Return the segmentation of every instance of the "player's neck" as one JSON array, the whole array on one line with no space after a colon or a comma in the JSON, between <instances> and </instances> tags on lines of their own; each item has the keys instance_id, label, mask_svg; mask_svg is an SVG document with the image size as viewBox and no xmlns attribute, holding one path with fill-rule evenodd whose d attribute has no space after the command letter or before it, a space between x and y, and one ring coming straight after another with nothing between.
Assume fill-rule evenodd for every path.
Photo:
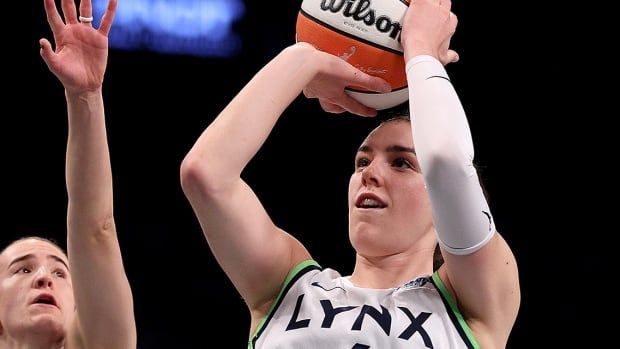
<instances>
[{"instance_id":1,"label":"player's neck","mask_svg":"<svg viewBox=\"0 0 620 349\"><path fill-rule=\"evenodd\" d=\"M382 289L398 287L415 278L421 276L427 276L433 273L433 249L420 249L420 250L379 257L368 257L357 254L355 268L350 280L355 286L366 288L373 288Z\"/></svg>"},{"instance_id":2,"label":"player's neck","mask_svg":"<svg viewBox=\"0 0 620 349\"><path fill-rule=\"evenodd\" d=\"M14 338L7 336L5 332L3 335L0 335L0 348L5 349L64 349L64 341L61 343L34 337L22 338Z\"/></svg>"}]
</instances>

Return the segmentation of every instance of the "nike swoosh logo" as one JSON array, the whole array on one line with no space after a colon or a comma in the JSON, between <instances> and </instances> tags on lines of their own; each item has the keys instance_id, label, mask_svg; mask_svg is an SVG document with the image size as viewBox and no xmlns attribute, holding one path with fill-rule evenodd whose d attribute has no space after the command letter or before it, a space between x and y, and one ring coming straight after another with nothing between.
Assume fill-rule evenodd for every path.
<instances>
[{"instance_id":1,"label":"nike swoosh logo","mask_svg":"<svg viewBox=\"0 0 620 349\"><path fill-rule=\"evenodd\" d=\"M321 288L326 291L331 291L338 288L346 292L346 290L344 288L337 286L333 288L329 289L327 289L321 285L317 282L314 282L310 284L313 286L315 286Z\"/></svg>"},{"instance_id":2,"label":"nike swoosh logo","mask_svg":"<svg viewBox=\"0 0 620 349\"><path fill-rule=\"evenodd\" d=\"M481 212L486 215L489 221L489 231L491 231L492 227L492 222L490 213L483 211Z\"/></svg>"},{"instance_id":3,"label":"nike swoosh logo","mask_svg":"<svg viewBox=\"0 0 620 349\"><path fill-rule=\"evenodd\" d=\"M434 78L439 78L444 79L450 82L452 81L448 78L443 76L437 75L433 75L435 76L431 76L426 79L427 80Z\"/></svg>"}]
</instances>

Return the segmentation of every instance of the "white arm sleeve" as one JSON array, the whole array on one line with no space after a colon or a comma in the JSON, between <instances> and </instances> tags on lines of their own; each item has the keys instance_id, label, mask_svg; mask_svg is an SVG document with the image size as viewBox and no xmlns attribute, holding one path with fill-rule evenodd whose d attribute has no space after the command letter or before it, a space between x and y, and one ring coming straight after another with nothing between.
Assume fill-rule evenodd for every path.
<instances>
[{"instance_id":1,"label":"white arm sleeve","mask_svg":"<svg viewBox=\"0 0 620 349\"><path fill-rule=\"evenodd\" d=\"M474 152L472 140L465 112L442 64L435 57L422 55L413 58L406 64L413 136L416 152L431 200L434 221L438 240L442 248L452 254L462 255L471 254L486 244L495 232L495 225L473 164Z\"/></svg>"}]
</instances>

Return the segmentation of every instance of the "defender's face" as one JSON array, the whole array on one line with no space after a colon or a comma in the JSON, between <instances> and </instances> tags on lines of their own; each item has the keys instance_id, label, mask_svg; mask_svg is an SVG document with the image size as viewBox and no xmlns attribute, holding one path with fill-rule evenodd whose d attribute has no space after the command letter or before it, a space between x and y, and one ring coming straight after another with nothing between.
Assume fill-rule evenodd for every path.
<instances>
[{"instance_id":1,"label":"defender's face","mask_svg":"<svg viewBox=\"0 0 620 349\"><path fill-rule=\"evenodd\" d=\"M16 243L7 248L0 256L0 328L5 334L26 331L48 332L64 336L74 315L75 305L71 279L68 268L68 261L64 253L55 246L47 242L35 239L27 239Z\"/></svg>"}]
</instances>

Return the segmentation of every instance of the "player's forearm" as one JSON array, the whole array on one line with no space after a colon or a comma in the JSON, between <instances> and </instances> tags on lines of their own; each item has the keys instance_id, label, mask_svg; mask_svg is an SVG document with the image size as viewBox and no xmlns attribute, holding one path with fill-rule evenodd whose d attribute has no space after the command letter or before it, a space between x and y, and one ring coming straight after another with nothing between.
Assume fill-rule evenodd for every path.
<instances>
[{"instance_id":1,"label":"player's forearm","mask_svg":"<svg viewBox=\"0 0 620 349\"><path fill-rule=\"evenodd\" d=\"M418 159L427 184L433 208L433 215L439 241L445 249L454 254L467 254L472 253L487 243L496 230L473 163L474 151L470 131L465 113L458 97L441 63L430 56L418 56L408 62L407 67L412 119L413 137Z\"/></svg>"},{"instance_id":2,"label":"player's forearm","mask_svg":"<svg viewBox=\"0 0 620 349\"><path fill-rule=\"evenodd\" d=\"M103 100L101 90L76 94L66 92L69 126L66 159L66 182L69 202L68 223L72 226L89 226L96 227L103 224L111 223L112 213L112 179L105 124Z\"/></svg>"}]
</instances>

